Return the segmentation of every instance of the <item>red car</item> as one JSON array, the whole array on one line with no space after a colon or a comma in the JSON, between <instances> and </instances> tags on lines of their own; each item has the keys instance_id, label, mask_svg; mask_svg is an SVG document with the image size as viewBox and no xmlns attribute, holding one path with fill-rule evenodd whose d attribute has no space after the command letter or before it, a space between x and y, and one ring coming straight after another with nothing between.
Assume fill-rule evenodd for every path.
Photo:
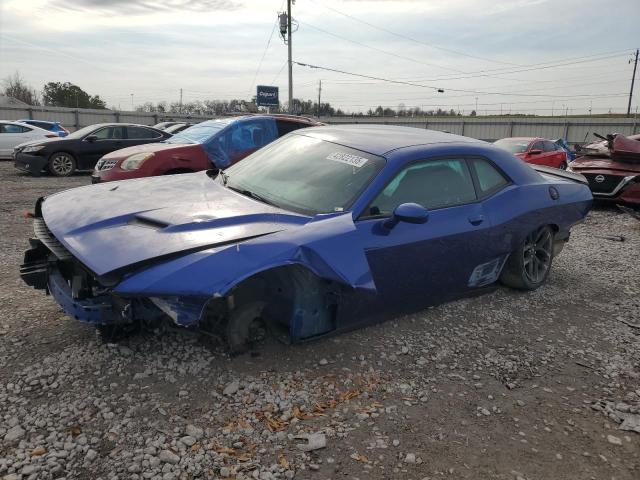
<instances>
[{"instance_id":1,"label":"red car","mask_svg":"<svg viewBox=\"0 0 640 480\"><path fill-rule=\"evenodd\" d=\"M224 169L285 134L298 129L323 124L309 118L285 115L248 115L246 116L221 118L203 122L190 127L160 143L136 146L115 151L104 156L99 160L92 175L92 183L191 172L215 168Z\"/></svg>"},{"instance_id":2,"label":"red car","mask_svg":"<svg viewBox=\"0 0 640 480\"><path fill-rule=\"evenodd\" d=\"M542 165L562 169L566 169L568 164L566 151L562 147L547 139L542 138L522 137L512 137L499 140L493 143L497 146L512 153L526 162L531 164Z\"/></svg>"},{"instance_id":3,"label":"red car","mask_svg":"<svg viewBox=\"0 0 640 480\"><path fill-rule=\"evenodd\" d=\"M569 166L569 170L580 173L586 177L589 183L594 199L617 203L640 205L640 135L625 137L621 135L611 135L608 140L581 148L583 155L575 159Z\"/></svg>"}]
</instances>

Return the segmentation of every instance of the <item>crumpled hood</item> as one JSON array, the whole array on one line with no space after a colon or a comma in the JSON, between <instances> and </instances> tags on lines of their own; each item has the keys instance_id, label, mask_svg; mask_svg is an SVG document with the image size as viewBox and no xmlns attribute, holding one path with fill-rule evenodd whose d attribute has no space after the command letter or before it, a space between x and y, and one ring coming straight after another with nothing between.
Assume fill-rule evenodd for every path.
<instances>
[{"instance_id":1,"label":"crumpled hood","mask_svg":"<svg viewBox=\"0 0 640 480\"><path fill-rule=\"evenodd\" d=\"M102 157L103 159L118 160L127 158L132 155L139 153L152 153L170 150L172 153L185 152L191 151L195 149L203 150L200 144L182 144L160 143L151 143L149 144L145 144L123 148L107 154Z\"/></svg>"},{"instance_id":2,"label":"crumpled hood","mask_svg":"<svg viewBox=\"0 0 640 480\"><path fill-rule=\"evenodd\" d=\"M596 158L585 156L575 159L570 165L573 170L580 172L590 170L612 170L629 172L630 175L636 174L640 174L640 163L622 162L618 162L609 158Z\"/></svg>"},{"instance_id":3,"label":"crumpled hood","mask_svg":"<svg viewBox=\"0 0 640 480\"><path fill-rule=\"evenodd\" d=\"M67 190L45 198L41 207L43 219L51 232L74 256L97 275L102 275L156 258L232 243L306 224L310 218L273 207L249 198L223 187L220 182L209 177L206 172L165 177L156 177L101 184Z\"/></svg>"}]
</instances>

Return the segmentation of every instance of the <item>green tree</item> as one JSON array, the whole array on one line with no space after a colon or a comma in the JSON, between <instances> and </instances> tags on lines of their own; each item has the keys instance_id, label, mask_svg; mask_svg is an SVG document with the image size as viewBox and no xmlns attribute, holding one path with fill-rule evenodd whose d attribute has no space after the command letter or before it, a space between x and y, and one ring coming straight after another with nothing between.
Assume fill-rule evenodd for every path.
<instances>
[{"instance_id":1,"label":"green tree","mask_svg":"<svg viewBox=\"0 0 640 480\"><path fill-rule=\"evenodd\" d=\"M14 74L7 77L2 81L4 88L2 92L6 96L14 98L30 105L39 105L36 91L28 85L24 81L20 74L16 71Z\"/></svg>"},{"instance_id":2,"label":"green tree","mask_svg":"<svg viewBox=\"0 0 640 480\"><path fill-rule=\"evenodd\" d=\"M46 105L73 108L81 108L106 109L106 102L101 99L98 95L92 96L77 86L68 82L63 83L57 82L50 82L44 85L43 94L43 101Z\"/></svg>"}]
</instances>

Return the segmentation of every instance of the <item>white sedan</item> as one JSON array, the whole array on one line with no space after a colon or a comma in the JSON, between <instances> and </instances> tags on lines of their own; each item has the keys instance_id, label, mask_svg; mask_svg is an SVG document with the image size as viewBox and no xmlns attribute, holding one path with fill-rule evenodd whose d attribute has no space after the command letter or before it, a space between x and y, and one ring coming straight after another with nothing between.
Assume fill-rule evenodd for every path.
<instances>
[{"instance_id":1,"label":"white sedan","mask_svg":"<svg viewBox=\"0 0 640 480\"><path fill-rule=\"evenodd\" d=\"M57 138L57 135L49 131L34 126L12 121L0 121L0 158L11 159L14 147L20 144L31 141L41 140L45 138Z\"/></svg>"}]
</instances>

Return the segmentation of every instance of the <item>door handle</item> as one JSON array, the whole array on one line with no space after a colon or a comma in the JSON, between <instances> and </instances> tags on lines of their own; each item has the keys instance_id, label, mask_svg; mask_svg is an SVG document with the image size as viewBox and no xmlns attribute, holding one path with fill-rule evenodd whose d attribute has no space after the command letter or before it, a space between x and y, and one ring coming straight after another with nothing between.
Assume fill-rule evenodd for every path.
<instances>
[{"instance_id":1,"label":"door handle","mask_svg":"<svg viewBox=\"0 0 640 480\"><path fill-rule=\"evenodd\" d=\"M468 219L471 225L477 226L481 224L484 220L484 216L480 214L472 216L471 215Z\"/></svg>"}]
</instances>

